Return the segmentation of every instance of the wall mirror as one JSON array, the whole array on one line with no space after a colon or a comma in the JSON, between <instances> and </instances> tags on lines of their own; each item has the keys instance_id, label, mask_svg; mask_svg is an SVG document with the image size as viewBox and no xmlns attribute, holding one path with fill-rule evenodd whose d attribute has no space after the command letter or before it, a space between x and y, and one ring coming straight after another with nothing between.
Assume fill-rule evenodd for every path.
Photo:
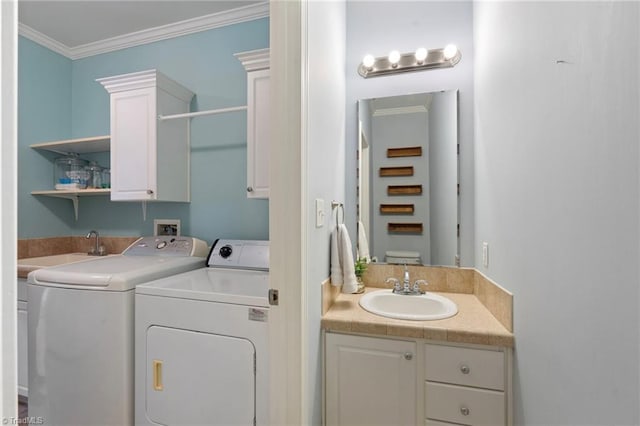
<instances>
[{"instance_id":1,"label":"wall mirror","mask_svg":"<svg viewBox=\"0 0 640 426\"><path fill-rule=\"evenodd\" d=\"M459 218L458 101L458 90L358 100L358 129L357 186L358 254L366 254L365 240L371 260L383 263L402 263L445 266L459 266Z\"/></svg>"}]
</instances>

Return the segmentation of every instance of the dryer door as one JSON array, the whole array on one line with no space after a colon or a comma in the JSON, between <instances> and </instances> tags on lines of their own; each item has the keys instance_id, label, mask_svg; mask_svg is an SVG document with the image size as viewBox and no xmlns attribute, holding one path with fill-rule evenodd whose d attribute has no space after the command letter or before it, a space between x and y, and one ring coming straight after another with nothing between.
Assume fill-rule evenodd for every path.
<instances>
[{"instance_id":1,"label":"dryer door","mask_svg":"<svg viewBox=\"0 0 640 426\"><path fill-rule=\"evenodd\" d=\"M156 326L152 326L147 331L146 378L146 410L148 418L155 423L165 425L254 425L255 411L255 348L249 340L220 335Z\"/></svg>"}]
</instances>

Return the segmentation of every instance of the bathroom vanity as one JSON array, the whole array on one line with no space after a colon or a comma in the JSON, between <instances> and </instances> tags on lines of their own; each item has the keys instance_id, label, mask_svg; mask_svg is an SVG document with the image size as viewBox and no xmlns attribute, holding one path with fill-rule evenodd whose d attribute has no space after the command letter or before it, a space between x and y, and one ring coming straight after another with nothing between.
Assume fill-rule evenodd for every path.
<instances>
[{"instance_id":1,"label":"bathroom vanity","mask_svg":"<svg viewBox=\"0 0 640 426\"><path fill-rule=\"evenodd\" d=\"M349 425L356 424L379 425L512 425L512 351L514 343L513 333L497 318L504 319L495 304L502 290L473 270L466 271L450 268L451 274L468 275L454 286L448 285L446 268L416 268L415 271L432 269L432 281L439 294L452 300L458 306L458 314L447 319L428 321L399 320L375 315L362 309L358 302L363 295L339 294L323 317L322 323L325 342L325 425ZM382 289L368 287L365 294ZM444 276L435 279L434 274Z\"/></svg>"}]
</instances>

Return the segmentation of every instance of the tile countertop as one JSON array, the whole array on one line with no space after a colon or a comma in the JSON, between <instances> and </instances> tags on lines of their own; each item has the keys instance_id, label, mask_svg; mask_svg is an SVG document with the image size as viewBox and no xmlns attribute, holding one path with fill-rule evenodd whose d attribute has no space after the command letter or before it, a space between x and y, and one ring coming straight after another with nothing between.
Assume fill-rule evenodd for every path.
<instances>
[{"instance_id":1,"label":"tile countertop","mask_svg":"<svg viewBox=\"0 0 640 426\"><path fill-rule=\"evenodd\" d=\"M362 294L340 294L330 308L322 318L322 328L327 331L361 333L367 334L415 338L452 342L490 345L495 346L514 347L514 335L505 328L478 299L474 294L434 292L450 299L458 305L458 312L455 316L440 320L418 321L393 319L375 315L361 308L358 302ZM366 288L366 293L381 290L380 288Z\"/></svg>"}]
</instances>

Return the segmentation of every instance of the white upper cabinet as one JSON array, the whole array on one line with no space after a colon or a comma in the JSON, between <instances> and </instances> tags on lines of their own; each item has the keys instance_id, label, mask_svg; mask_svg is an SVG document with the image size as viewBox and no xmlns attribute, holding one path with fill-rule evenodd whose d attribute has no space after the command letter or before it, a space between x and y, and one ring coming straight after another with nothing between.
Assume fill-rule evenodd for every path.
<instances>
[{"instance_id":1,"label":"white upper cabinet","mask_svg":"<svg viewBox=\"0 0 640 426\"><path fill-rule=\"evenodd\" d=\"M242 63L247 73L247 192L248 198L269 198L269 149L270 127L270 75L269 48L239 53L234 54Z\"/></svg>"},{"instance_id":2,"label":"white upper cabinet","mask_svg":"<svg viewBox=\"0 0 640 426\"><path fill-rule=\"evenodd\" d=\"M153 201L190 202L190 157L189 120L180 119L172 120L160 120L158 117L189 112L191 99L195 94L154 69L135 73L97 79L110 94L111 144L111 201Z\"/></svg>"}]
</instances>

